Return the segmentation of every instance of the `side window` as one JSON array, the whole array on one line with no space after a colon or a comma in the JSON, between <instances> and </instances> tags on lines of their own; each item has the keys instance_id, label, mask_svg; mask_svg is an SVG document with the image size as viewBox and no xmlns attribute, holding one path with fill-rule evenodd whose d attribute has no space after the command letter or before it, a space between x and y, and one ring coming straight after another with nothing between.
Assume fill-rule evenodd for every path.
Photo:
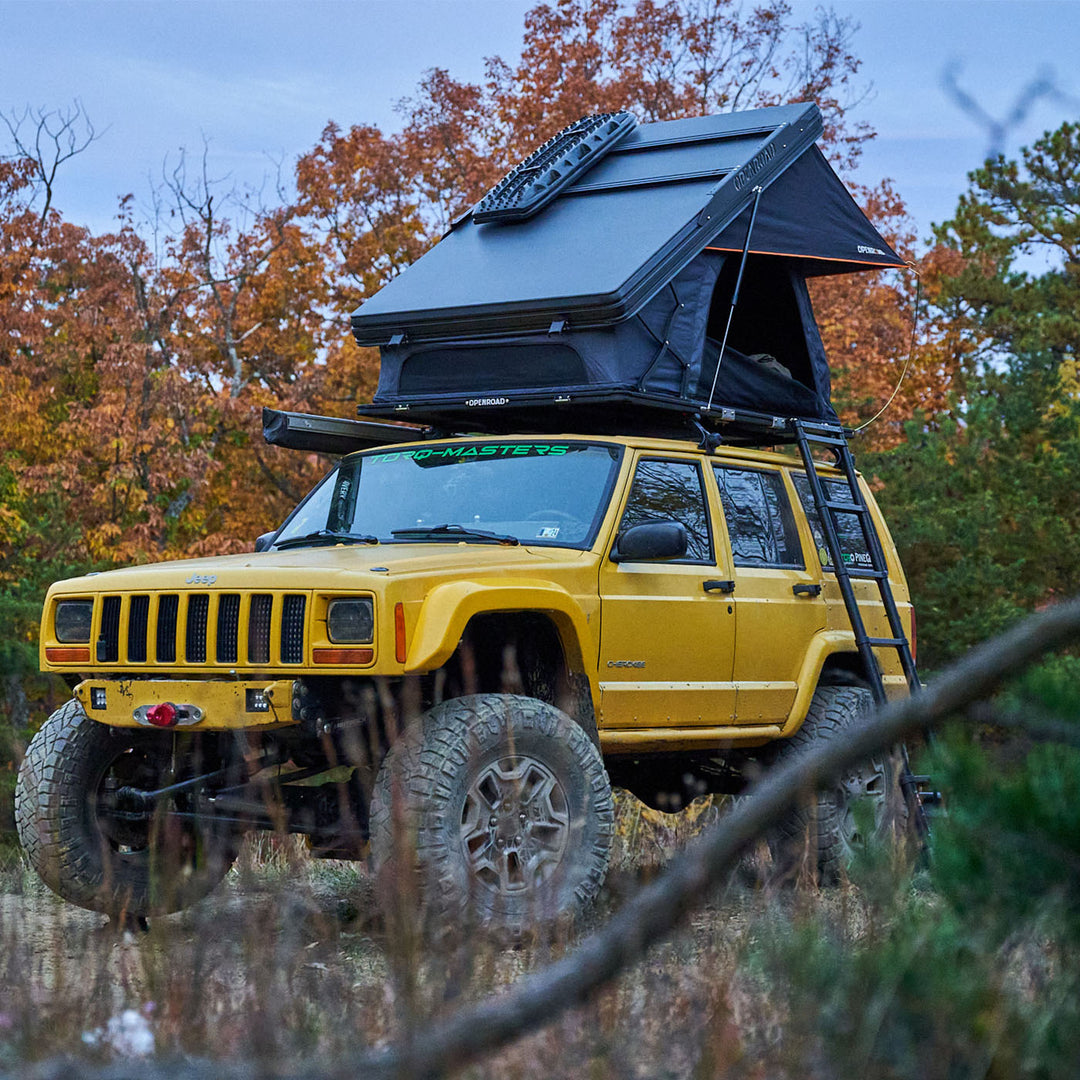
<instances>
[{"instance_id":1,"label":"side window","mask_svg":"<svg viewBox=\"0 0 1080 1080\"><path fill-rule=\"evenodd\" d=\"M840 512L835 514L844 565L869 568L872 564L859 518L855 514ZM792 477L812 532L822 568L832 569L819 516L815 506L809 481L804 474L793 473ZM826 498L840 502L851 502L851 493L845 480L822 477Z\"/></svg>"},{"instance_id":2,"label":"side window","mask_svg":"<svg viewBox=\"0 0 1080 1080\"><path fill-rule=\"evenodd\" d=\"M774 472L714 466L714 470L718 484L731 543L734 565L802 569L804 564L795 521L781 474Z\"/></svg>"},{"instance_id":3,"label":"side window","mask_svg":"<svg viewBox=\"0 0 1080 1080\"><path fill-rule=\"evenodd\" d=\"M643 460L638 463L629 497L620 525L620 532L630 527L652 521L680 521L689 533L686 561L701 562L713 562L708 522L708 515L698 466L690 462Z\"/></svg>"}]
</instances>

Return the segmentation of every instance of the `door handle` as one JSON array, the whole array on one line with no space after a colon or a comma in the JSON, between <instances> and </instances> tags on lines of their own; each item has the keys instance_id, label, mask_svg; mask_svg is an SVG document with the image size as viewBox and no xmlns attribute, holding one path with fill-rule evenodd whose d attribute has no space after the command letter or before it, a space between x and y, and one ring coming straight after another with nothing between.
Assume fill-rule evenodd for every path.
<instances>
[{"instance_id":1,"label":"door handle","mask_svg":"<svg viewBox=\"0 0 1080 1080\"><path fill-rule=\"evenodd\" d=\"M719 592L725 594L729 594L734 592L736 584L734 580L719 580L712 579L703 581L703 588L705 592Z\"/></svg>"},{"instance_id":2,"label":"door handle","mask_svg":"<svg viewBox=\"0 0 1080 1080\"><path fill-rule=\"evenodd\" d=\"M800 583L793 585L792 590L793 594L797 596L803 595L812 597L816 597L821 594L822 588L820 584L812 583Z\"/></svg>"}]
</instances>

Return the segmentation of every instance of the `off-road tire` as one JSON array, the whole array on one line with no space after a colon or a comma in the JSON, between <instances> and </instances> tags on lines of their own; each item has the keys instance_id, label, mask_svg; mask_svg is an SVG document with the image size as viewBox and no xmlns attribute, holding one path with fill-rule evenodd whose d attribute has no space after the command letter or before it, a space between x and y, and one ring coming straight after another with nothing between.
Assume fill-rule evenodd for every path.
<instances>
[{"instance_id":1,"label":"off-road tire","mask_svg":"<svg viewBox=\"0 0 1080 1080\"><path fill-rule=\"evenodd\" d=\"M113 915L145 916L168 913L189 906L212 891L229 869L237 854L238 837L231 833L211 833L207 828L167 827L159 820L126 845L112 840L97 811L98 792L110 770L128 754L151 754L172 744L169 734L110 728L88 717L79 702L73 699L51 715L31 740L21 766L16 787L15 813L18 836L32 866L51 889L73 904Z\"/></svg>"},{"instance_id":2,"label":"off-road tire","mask_svg":"<svg viewBox=\"0 0 1080 1080\"><path fill-rule=\"evenodd\" d=\"M606 874L614 827L614 809L609 781L600 754L581 727L555 706L518 695L485 694L452 699L433 708L397 740L385 758L375 782L370 815L372 861L384 907L415 901L434 924L475 924L512 937L579 916L594 901Z\"/></svg>"},{"instance_id":3,"label":"off-road tire","mask_svg":"<svg viewBox=\"0 0 1080 1080\"><path fill-rule=\"evenodd\" d=\"M783 875L806 869L822 883L833 884L842 876L859 847L869 841L880 842L906 831L907 808L899 785L900 765L898 753L882 753L863 765L852 768L836 782L803 800L777 827L770 839L774 863ZM825 739L843 739L874 706L870 690L852 686L819 686L813 697L806 717L800 729L779 747L778 761L804 755ZM859 835L854 811L859 797L871 801L871 836Z\"/></svg>"}]
</instances>

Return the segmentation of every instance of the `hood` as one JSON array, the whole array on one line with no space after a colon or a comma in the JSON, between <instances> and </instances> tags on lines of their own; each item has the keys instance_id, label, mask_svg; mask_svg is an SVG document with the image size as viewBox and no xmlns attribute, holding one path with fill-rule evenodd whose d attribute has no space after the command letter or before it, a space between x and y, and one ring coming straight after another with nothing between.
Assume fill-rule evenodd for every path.
<instances>
[{"instance_id":1,"label":"hood","mask_svg":"<svg viewBox=\"0 0 1080 1080\"><path fill-rule=\"evenodd\" d=\"M595 557L591 552L565 548L516 546L441 541L437 542L336 545L172 561L89 574L57 583L50 591L62 594L146 591L156 592L198 589L233 590L261 588L304 591L316 588L379 588L379 581L416 575L437 576L441 570L450 578L527 573L530 567L541 567L547 575L554 564L575 565Z\"/></svg>"}]
</instances>

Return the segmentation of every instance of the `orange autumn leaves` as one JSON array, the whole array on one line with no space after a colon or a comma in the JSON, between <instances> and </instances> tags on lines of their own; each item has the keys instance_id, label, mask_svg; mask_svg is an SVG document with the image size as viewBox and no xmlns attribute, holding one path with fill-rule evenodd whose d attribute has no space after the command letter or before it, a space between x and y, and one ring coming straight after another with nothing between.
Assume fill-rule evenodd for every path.
<instances>
[{"instance_id":1,"label":"orange autumn leaves","mask_svg":"<svg viewBox=\"0 0 1080 1080\"><path fill-rule=\"evenodd\" d=\"M215 186L195 161L182 161L156 194L156 213L141 221L131 200L123 201L116 231L98 237L65 221L55 205L43 211L42 176L27 158L0 162L0 392L5 408L0 574L18 574L21 558L66 555L88 565L247 549L255 536L280 520L316 478L326 462L263 445L259 432L262 405L350 416L374 392L378 355L355 346L348 333L348 312L435 244L449 223L539 143L583 114L627 108L649 121L813 98L827 121L827 150L840 166L852 165L868 132L844 114L860 91L849 23L825 12L797 25L783 0L748 8L732 2L561 0L529 11L520 59L489 58L483 81L468 84L439 69L426 73L412 99L403 103L400 132L331 123L270 198L254 199ZM891 394L909 351L914 277L895 273L820 282L814 295L845 421L868 419ZM923 318L911 371L889 413L864 436L874 446L889 446L914 410L942 411L963 366L965 345L950 338L947 322ZM905 252L914 245L899 197L884 185L857 193L878 225ZM943 255L924 259L924 303L931 295ZM64 166L70 183L80 168L77 158Z\"/></svg>"}]
</instances>

